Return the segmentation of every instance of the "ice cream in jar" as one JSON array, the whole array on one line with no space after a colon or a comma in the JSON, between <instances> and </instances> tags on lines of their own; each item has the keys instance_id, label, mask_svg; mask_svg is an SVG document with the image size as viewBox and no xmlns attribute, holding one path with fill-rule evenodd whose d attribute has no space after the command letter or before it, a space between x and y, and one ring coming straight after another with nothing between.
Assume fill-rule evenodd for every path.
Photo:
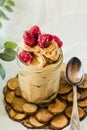
<instances>
[{"instance_id":1,"label":"ice cream in jar","mask_svg":"<svg viewBox=\"0 0 87 130\"><path fill-rule=\"evenodd\" d=\"M30 30L25 31L24 36L23 34L23 39L18 50L18 58L19 72L18 76L19 80L19 86L21 90L22 95L28 102L37 103L43 103L51 101L54 97L55 98L58 92L59 84L60 80L60 76L61 66L63 60L63 56L61 48L63 43L62 42L59 37L55 36L57 35L47 34L43 34L38 26L34 26L29 29Z\"/></svg>"}]
</instances>

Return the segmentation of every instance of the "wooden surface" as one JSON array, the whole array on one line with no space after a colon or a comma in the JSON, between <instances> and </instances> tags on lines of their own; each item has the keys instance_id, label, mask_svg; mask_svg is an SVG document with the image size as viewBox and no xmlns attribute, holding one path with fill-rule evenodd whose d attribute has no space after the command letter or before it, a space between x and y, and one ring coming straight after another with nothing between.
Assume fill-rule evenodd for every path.
<instances>
[{"instance_id":1,"label":"wooden surface","mask_svg":"<svg viewBox=\"0 0 87 130\"><path fill-rule=\"evenodd\" d=\"M62 69L61 73L60 86L59 91L57 97L53 101L48 104L43 104L38 105L29 103L22 98L20 89L18 86L18 81L17 77L15 77L9 80L7 84L4 88L3 91L6 104L6 107L5 105L8 114L10 118L21 123L26 127L35 129L36 128L45 128L45 127L53 129L58 129L58 130L63 128L70 124L69 123L71 116L73 99L72 86L69 85L66 81L64 75L65 65L64 63ZM83 82L79 87L78 85L78 108L79 112L80 120L82 120L86 117L87 113L86 114L87 102L87 74L85 74L85 78Z\"/></svg>"}]
</instances>

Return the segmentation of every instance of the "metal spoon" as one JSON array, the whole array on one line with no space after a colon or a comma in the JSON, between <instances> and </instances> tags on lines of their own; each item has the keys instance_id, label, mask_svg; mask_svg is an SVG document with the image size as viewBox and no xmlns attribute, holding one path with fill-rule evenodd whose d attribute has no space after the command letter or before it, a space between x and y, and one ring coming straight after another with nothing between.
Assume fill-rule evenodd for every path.
<instances>
[{"instance_id":1,"label":"metal spoon","mask_svg":"<svg viewBox=\"0 0 87 130\"><path fill-rule=\"evenodd\" d=\"M78 111L77 100L77 86L81 84L84 78L84 73L81 61L76 57L72 57L69 61L66 67L66 71L65 75L66 73L66 78L67 82L73 86L73 105L72 114L70 122L70 130L80 130L80 124Z\"/></svg>"}]
</instances>

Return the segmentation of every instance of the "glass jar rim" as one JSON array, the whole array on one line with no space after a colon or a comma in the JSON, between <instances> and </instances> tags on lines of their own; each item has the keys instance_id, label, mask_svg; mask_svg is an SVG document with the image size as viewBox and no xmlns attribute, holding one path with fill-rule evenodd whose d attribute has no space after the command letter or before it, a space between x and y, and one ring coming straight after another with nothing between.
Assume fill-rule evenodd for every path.
<instances>
[{"instance_id":1,"label":"glass jar rim","mask_svg":"<svg viewBox=\"0 0 87 130\"><path fill-rule=\"evenodd\" d=\"M33 72L42 72L42 71L48 71L49 70L50 71L51 70L57 69L58 65L60 67L60 65L62 64L63 61L63 52L62 52L62 49L60 49L61 50L61 54L60 57L58 59L55 63L52 63L52 64L43 67L35 67L35 66L31 66L31 65L30 66L20 60L18 56L18 53L17 53L17 62L20 68L21 67L23 69L23 67L29 70L29 71L33 71ZM22 65L20 65L21 63ZM19 50L19 49L18 49ZM18 52L18 51L17 51Z\"/></svg>"}]
</instances>

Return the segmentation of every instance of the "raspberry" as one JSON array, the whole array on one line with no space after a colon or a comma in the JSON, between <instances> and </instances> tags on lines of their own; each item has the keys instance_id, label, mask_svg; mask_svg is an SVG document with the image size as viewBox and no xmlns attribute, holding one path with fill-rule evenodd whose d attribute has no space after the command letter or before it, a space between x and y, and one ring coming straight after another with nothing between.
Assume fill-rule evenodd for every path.
<instances>
[{"instance_id":1,"label":"raspberry","mask_svg":"<svg viewBox=\"0 0 87 130\"><path fill-rule=\"evenodd\" d=\"M34 47L32 46L36 45L37 42L33 35L31 34L27 31L24 33L23 39L24 37L25 44L26 44L31 47Z\"/></svg>"},{"instance_id":2,"label":"raspberry","mask_svg":"<svg viewBox=\"0 0 87 130\"><path fill-rule=\"evenodd\" d=\"M35 25L36 26L31 27L31 28L28 32L34 36L37 41L38 37L41 33L40 28L39 27Z\"/></svg>"},{"instance_id":3,"label":"raspberry","mask_svg":"<svg viewBox=\"0 0 87 130\"><path fill-rule=\"evenodd\" d=\"M52 36L49 34L42 34L41 36L40 34L38 41L38 45L42 48L44 48L50 45L52 40Z\"/></svg>"},{"instance_id":4,"label":"raspberry","mask_svg":"<svg viewBox=\"0 0 87 130\"><path fill-rule=\"evenodd\" d=\"M28 62L31 63L33 59L33 54L31 52L23 51L21 53L20 51L19 58L20 60L26 63Z\"/></svg>"},{"instance_id":5,"label":"raspberry","mask_svg":"<svg viewBox=\"0 0 87 130\"><path fill-rule=\"evenodd\" d=\"M55 35L51 36L53 37L53 41L54 39L57 43L59 47L62 47L63 43L60 39L60 38Z\"/></svg>"}]
</instances>

